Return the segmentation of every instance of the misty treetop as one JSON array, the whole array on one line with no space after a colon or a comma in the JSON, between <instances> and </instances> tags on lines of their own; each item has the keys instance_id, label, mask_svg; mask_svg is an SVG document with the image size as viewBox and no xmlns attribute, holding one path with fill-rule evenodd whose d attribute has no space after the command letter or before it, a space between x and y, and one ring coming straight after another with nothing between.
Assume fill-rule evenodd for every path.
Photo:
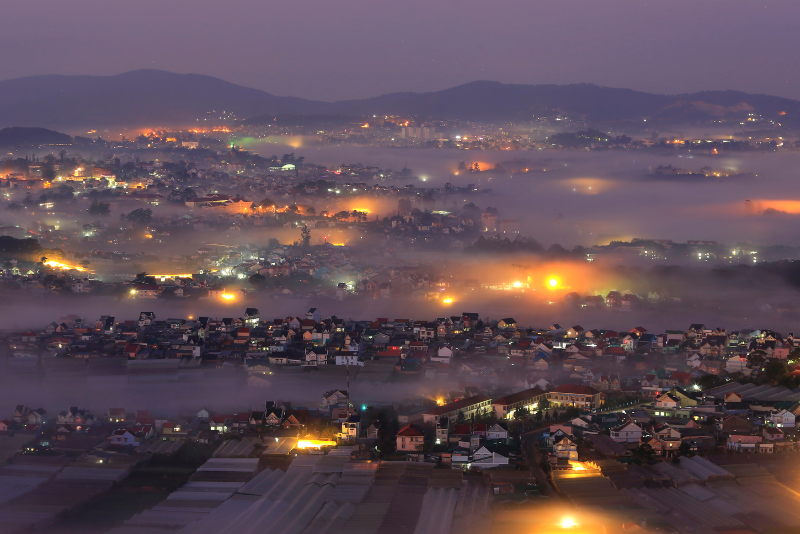
<instances>
[{"instance_id":1,"label":"misty treetop","mask_svg":"<svg viewBox=\"0 0 800 534\"><path fill-rule=\"evenodd\" d=\"M121 214L121 218L130 222L137 226L145 226L150 223L153 219L153 213L151 209L147 208L139 208L132 211L127 214Z\"/></svg>"},{"instance_id":2,"label":"misty treetop","mask_svg":"<svg viewBox=\"0 0 800 534\"><path fill-rule=\"evenodd\" d=\"M87 211L89 213L95 215L110 215L110 203L94 200L91 204Z\"/></svg>"}]
</instances>

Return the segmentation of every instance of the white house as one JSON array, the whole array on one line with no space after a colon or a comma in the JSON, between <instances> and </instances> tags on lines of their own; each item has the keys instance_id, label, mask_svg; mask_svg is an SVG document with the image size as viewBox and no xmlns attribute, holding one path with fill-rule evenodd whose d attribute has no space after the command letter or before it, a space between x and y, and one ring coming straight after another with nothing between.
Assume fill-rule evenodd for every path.
<instances>
[{"instance_id":1,"label":"white house","mask_svg":"<svg viewBox=\"0 0 800 534\"><path fill-rule=\"evenodd\" d=\"M305 354L306 358L305 365L323 365L327 364L327 350L324 348L313 347L315 348L307 348Z\"/></svg>"},{"instance_id":2,"label":"white house","mask_svg":"<svg viewBox=\"0 0 800 534\"><path fill-rule=\"evenodd\" d=\"M122 429L113 432L109 439L109 440L112 445L123 446L138 446L140 443L136 437L131 433L128 430Z\"/></svg>"},{"instance_id":3,"label":"white house","mask_svg":"<svg viewBox=\"0 0 800 534\"><path fill-rule=\"evenodd\" d=\"M345 355L337 354L335 358L336 358L336 365L362 366L364 366L364 362L359 360L357 354Z\"/></svg>"},{"instance_id":4,"label":"white house","mask_svg":"<svg viewBox=\"0 0 800 534\"><path fill-rule=\"evenodd\" d=\"M453 351L451 347L443 346L438 348L436 355L432 355L430 358L431 361L439 363L449 364L453 356Z\"/></svg>"},{"instance_id":5,"label":"white house","mask_svg":"<svg viewBox=\"0 0 800 534\"><path fill-rule=\"evenodd\" d=\"M332 406L346 401L348 397L347 395L347 391L337 390L332 390L327 392L323 395L322 402L322 406Z\"/></svg>"},{"instance_id":6,"label":"white house","mask_svg":"<svg viewBox=\"0 0 800 534\"><path fill-rule=\"evenodd\" d=\"M796 418L795 414L787 410L784 409L774 413L769 414L769 421L777 427L782 428L786 427L793 428L796 426Z\"/></svg>"},{"instance_id":7,"label":"white house","mask_svg":"<svg viewBox=\"0 0 800 534\"><path fill-rule=\"evenodd\" d=\"M611 430L610 435L611 439L620 443L635 443L639 442L642 436L642 428L633 422L627 422Z\"/></svg>"},{"instance_id":8,"label":"white house","mask_svg":"<svg viewBox=\"0 0 800 534\"><path fill-rule=\"evenodd\" d=\"M656 402L655 403L656 407L661 408L675 409L680 407L680 400L676 397L668 393L664 393L656 398Z\"/></svg>"},{"instance_id":9,"label":"white house","mask_svg":"<svg viewBox=\"0 0 800 534\"><path fill-rule=\"evenodd\" d=\"M554 455L559 458L566 458L572 460L578 460L578 456L577 445L572 437L559 431L553 439L553 443L552 447Z\"/></svg>"},{"instance_id":10,"label":"white house","mask_svg":"<svg viewBox=\"0 0 800 534\"><path fill-rule=\"evenodd\" d=\"M486 436L488 440L501 439L507 439L509 433L500 425L496 423L488 427Z\"/></svg>"},{"instance_id":11,"label":"white house","mask_svg":"<svg viewBox=\"0 0 800 534\"><path fill-rule=\"evenodd\" d=\"M488 451L484 446L474 452L472 461L468 464L470 468L476 468L479 470L497 467L504 465L508 465L509 461L508 458L497 453Z\"/></svg>"}]
</instances>

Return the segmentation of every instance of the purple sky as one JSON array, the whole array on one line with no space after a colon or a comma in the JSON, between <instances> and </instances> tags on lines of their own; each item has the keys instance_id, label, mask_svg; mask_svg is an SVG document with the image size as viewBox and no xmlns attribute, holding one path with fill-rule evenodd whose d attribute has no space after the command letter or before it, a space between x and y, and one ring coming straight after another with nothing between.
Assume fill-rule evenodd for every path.
<instances>
[{"instance_id":1,"label":"purple sky","mask_svg":"<svg viewBox=\"0 0 800 534\"><path fill-rule=\"evenodd\" d=\"M24 2L2 2L0 17L4 22L0 40L2 79L37 74L114 74L142 67L207 74L277 94L329 100L370 96L388 92L437 90L481 78L516 83L560 83L585 82L666 93L728 88L800 98L800 73L795 55L800 48L800 3L796 0L645 0L398 0L28 0Z\"/></svg>"}]
</instances>

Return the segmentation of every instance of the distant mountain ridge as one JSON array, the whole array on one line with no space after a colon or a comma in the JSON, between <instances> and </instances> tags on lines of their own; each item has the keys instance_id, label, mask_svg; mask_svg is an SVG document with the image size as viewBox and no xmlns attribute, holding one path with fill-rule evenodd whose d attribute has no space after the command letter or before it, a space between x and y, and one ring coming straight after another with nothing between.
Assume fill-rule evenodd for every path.
<instances>
[{"instance_id":1,"label":"distant mountain ridge","mask_svg":"<svg viewBox=\"0 0 800 534\"><path fill-rule=\"evenodd\" d=\"M785 98L734 91L714 91L677 95L660 95L626 89L603 87L590 84L536 85L505 84L491 81L476 81L441 91L422 93L399 92L365 99L325 102L275 95L200 74L179 74L156 70L138 70L112 76L60 75L36 76L0 81L0 126L33 126L64 129L78 127L187 125L203 121L211 111L232 113L242 120L273 115L359 116L377 114L395 114L452 119L496 121L527 120L547 114L560 113L593 121L637 121L646 119L675 122L696 122L713 118L746 116L749 111L788 124L800 124L800 102Z\"/></svg>"},{"instance_id":2,"label":"distant mountain ridge","mask_svg":"<svg viewBox=\"0 0 800 534\"><path fill-rule=\"evenodd\" d=\"M69 135L43 128L37 127L9 127L0 129L0 147L19 148L27 146L35 147L41 145L62 145L71 144L73 140Z\"/></svg>"}]
</instances>

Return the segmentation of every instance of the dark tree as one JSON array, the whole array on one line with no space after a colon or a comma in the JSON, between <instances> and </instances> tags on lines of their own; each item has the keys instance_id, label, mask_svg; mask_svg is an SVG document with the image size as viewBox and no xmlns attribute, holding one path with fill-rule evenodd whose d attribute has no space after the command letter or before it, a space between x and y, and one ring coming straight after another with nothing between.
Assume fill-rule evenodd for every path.
<instances>
[{"instance_id":1,"label":"dark tree","mask_svg":"<svg viewBox=\"0 0 800 534\"><path fill-rule=\"evenodd\" d=\"M152 221L152 210L148 208L139 208L132 211L125 216L126 219L135 225L140 226L145 226Z\"/></svg>"},{"instance_id":2,"label":"dark tree","mask_svg":"<svg viewBox=\"0 0 800 534\"><path fill-rule=\"evenodd\" d=\"M311 232L308 227L304 225L301 230L301 236L300 245L306 248L310 246L311 242Z\"/></svg>"},{"instance_id":3,"label":"dark tree","mask_svg":"<svg viewBox=\"0 0 800 534\"><path fill-rule=\"evenodd\" d=\"M87 211L91 214L96 215L110 215L110 203L106 202L101 202L95 199L90 206Z\"/></svg>"},{"instance_id":4,"label":"dark tree","mask_svg":"<svg viewBox=\"0 0 800 534\"><path fill-rule=\"evenodd\" d=\"M267 281L266 277L258 273L256 273L249 277L249 283L258 289L263 289L266 285Z\"/></svg>"}]
</instances>

